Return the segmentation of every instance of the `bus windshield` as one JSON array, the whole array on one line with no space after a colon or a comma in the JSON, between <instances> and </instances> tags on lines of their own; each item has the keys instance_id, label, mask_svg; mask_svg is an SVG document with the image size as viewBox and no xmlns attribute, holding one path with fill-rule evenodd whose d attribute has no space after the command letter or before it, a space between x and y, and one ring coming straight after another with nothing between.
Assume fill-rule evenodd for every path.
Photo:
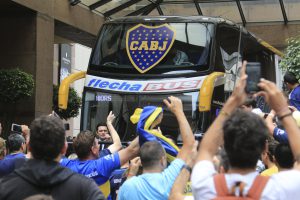
<instances>
[{"instance_id":1,"label":"bus windshield","mask_svg":"<svg viewBox=\"0 0 300 200\"><path fill-rule=\"evenodd\" d=\"M191 23L167 23L176 32L174 42L171 47L163 58L153 69L149 70L148 74L179 73L204 71L209 69L210 48L213 35L214 25L211 23L189 22ZM126 50L126 35L129 29L137 25L136 24L120 23L121 24L108 23L103 26L96 44L91 56L89 67L90 70L126 74L140 74L137 70L133 68ZM155 23L147 24L143 23L143 25L153 27L158 26L163 24Z\"/></svg>"},{"instance_id":2,"label":"bus windshield","mask_svg":"<svg viewBox=\"0 0 300 200\"><path fill-rule=\"evenodd\" d=\"M83 111L82 115L84 120L82 126L84 130L95 130L98 123L105 123L107 115L112 110L116 117L114 124L114 126L118 133L122 141L129 141L136 136L136 125L132 124L130 120L130 117L134 112L136 108L142 108L149 105L157 106L161 106L164 111L163 120L160 126L163 134L170 135L174 138L177 139L179 132L178 124L174 115L168 111L162 101L170 95L164 94L141 94L137 95L131 94L124 94L108 93L97 91L86 91ZM196 131L197 121L199 121L198 110L198 97L199 91L195 92L177 93L171 95L179 97L182 100L185 114L193 130Z\"/></svg>"}]
</instances>

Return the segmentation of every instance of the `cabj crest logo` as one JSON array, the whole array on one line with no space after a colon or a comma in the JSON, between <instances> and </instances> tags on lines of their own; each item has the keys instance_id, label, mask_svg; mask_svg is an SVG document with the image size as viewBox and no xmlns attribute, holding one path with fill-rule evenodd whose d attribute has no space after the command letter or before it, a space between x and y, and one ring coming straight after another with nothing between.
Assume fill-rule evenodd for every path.
<instances>
[{"instance_id":1,"label":"cabj crest logo","mask_svg":"<svg viewBox=\"0 0 300 200\"><path fill-rule=\"evenodd\" d=\"M174 42L176 34L175 30L170 26L168 24L164 24L159 26L148 26L141 24L139 24L128 30L126 37L126 48L128 56L132 64L141 74L146 72L158 64L167 54L171 48Z\"/></svg>"}]
</instances>

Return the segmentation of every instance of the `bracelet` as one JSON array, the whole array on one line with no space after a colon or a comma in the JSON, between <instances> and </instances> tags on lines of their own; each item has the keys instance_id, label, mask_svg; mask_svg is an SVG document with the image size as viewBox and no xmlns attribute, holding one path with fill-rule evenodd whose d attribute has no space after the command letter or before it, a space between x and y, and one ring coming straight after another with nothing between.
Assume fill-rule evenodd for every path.
<instances>
[{"instance_id":1,"label":"bracelet","mask_svg":"<svg viewBox=\"0 0 300 200\"><path fill-rule=\"evenodd\" d=\"M281 116L278 116L278 118L280 121L284 119L285 117L292 116L292 112L290 112Z\"/></svg>"},{"instance_id":2,"label":"bracelet","mask_svg":"<svg viewBox=\"0 0 300 200\"><path fill-rule=\"evenodd\" d=\"M189 166L185 164L185 165L182 166L182 170L183 169L189 170L188 171L190 174L192 172L192 168Z\"/></svg>"},{"instance_id":3,"label":"bracelet","mask_svg":"<svg viewBox=\"0 0 300 200\"><path fill-rule=\"evenodd\" d=\"M222 115L226 116L227 117L231 115L225 111L221 110L219 114Z\"/></svg>"}]
</instances>

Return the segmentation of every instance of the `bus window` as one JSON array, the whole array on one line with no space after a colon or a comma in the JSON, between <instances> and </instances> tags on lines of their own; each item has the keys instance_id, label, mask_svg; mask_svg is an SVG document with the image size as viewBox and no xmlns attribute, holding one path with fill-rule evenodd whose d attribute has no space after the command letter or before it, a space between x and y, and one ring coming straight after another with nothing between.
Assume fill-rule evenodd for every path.
<instances>
[{"instance_id":1,"label":"bus window","mask_svg":"<svg viewBox=\"0 0 300 200\"><path fill-rule=\"evenodd\" d=\"M208 23L198 23L195 22L191 23L168 23L176 32L176 36L173 45L166 55L153 69L149 70L148 74L156 74L171 73L175 71L180 73L180 71L184 72L188 70L194 72L201 71L205 71L209 69L210 48L213 35L214 24ZM128 30L137 25L130 24L108 24L110 23L104 25L100 34L96 45L92 53L89 66L89 70L125 74L140 74L132 65L126 50L126 37ZM163 24L156 23L151 24L142 24L144 25L153 27Z\"/></svg>"},{"instance_id":2,"label":"bus window","mask_svg":"<svg viewBox=\"0 0 300 200\"><path fill-rule=\"evenodd\" d=\"M255 40L251 34L247 33L248 34L244 33L242 35L241 48L241 52L243 60L247 60L249 62L260 62L262 67L262 77L263 77L269 80L276 80L275 69L274 55L267 49L261 45Z\"/></svg>"},{"instance_id":3,"label":"bus window","mask_svg":"<svg viewBox=\"0 0 300 200\"><path fill-rule=\"evenodd\" d=\"M216 53L215 67L215 71L219 71L224 72L226 73L224 90L227 94L234 90L233 89L235 84L237 71L237 65L240 60L241 60L241 56L239 52L239 37L240 33L238 28L229 26L228 26L221 25L217 27L216 38L217 42Z\"/></svg>"},{"instance_id":4,"label":"bus window","mask_svg":"<svg viewBox=\"0 0 300 200\"><path fill-rule=\"evenodd\" d=\"M232 70L236 70L232 67L235 66L238 61L239 55L239 46L239 29L220 25L217 28L216 38L217 42L216 53L216 60L215 67L216 71L220 71L224 72L224 68L227 71Z\"/></svg>"},{"instance_id":5,"label":"bus window","mask_svg":"<svg viewBox=\"0 0 300 200\"><path fill-rule=\"evenodd\" d=\"M119 134L121 139L128 141L132 139L136 136L136 125L132 124L129 119L134 112L136 108L142 108L149 105L162 106L164 110L164 117L160 128L165 135L173 135L175 139L179 134L178 124L173 122L177 121L172 113L168 111L163 103L163 99L165 99L171 94L141 94L137 95L133 94L124 94L108 93L97 91L86 91L84 101L83 111L82 115L84 120L82 126L83 130L90 130L95 131L96 125L99 123L105 123L109 111L113 111L116 117L114 124L114 126ZM176 93L171 95L179 97L183 101L184 111L191 126L194 132L196 129L198 119L197 117L198 99L198 92L188 92L186 93Z\"/></svg>"}]
</instances>

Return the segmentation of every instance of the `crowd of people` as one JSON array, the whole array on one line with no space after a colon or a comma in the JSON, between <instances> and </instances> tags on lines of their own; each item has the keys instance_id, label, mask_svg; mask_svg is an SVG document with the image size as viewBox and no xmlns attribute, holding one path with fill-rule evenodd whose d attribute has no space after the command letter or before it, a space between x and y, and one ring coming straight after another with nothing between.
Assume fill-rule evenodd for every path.
<instances>
[{"instance_id":1,"label":"crowd of people","mask_svg":"<svg viewBox=\"0 0 300 200\"><path fill-rule=\"evenodd\" d=\"M296 200L300 194L300 134L299 126L300 122L299 112L300 106L300 85L292 73L285 74L284 81L291 92L287 99L281 90L272 82L262 79L258 85L261 90L250 97L245 91L247 75L245 74L246 62L244 62L241 71L240 78L232 94L227 100L216 118L204 135L200 142L195 140L192 130L184 113L182 103L179 98L171 96L163 101L169 111L176 117L183 146L179 149L175 143L163 135L159 127L163 117L163 112L161 108L152 106L137 110L131 118L132 122L137 123L137 136L126 148L122 147L120 138L113 125L115 117L111 111L108 115L106 123L97 125L95 132L87 130L81 131L72 141L74 153L66 157L68 145L62 120L54 116L43 116L35 119L29 127L23 125L21 133L11 133L6 141L0 137L0 199L97 199L121 200L150 199L169 199L173 200L194 199L269 199ZM270 113L264 113L256 107L254 99L259 96L263 96L271 109Z\"/></svg>"}]
</instances>

